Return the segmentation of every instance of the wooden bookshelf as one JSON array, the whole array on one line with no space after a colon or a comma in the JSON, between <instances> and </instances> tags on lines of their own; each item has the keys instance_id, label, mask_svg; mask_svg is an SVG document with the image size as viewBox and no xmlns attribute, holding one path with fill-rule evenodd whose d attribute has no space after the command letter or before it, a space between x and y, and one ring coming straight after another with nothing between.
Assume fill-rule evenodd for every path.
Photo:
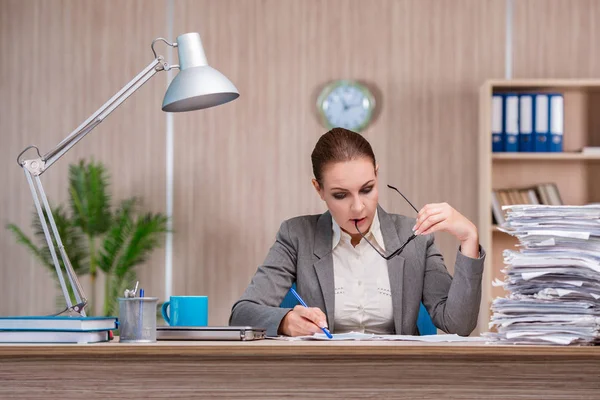
<instances>
[{"instance_id":1,"label":"wooden bookshelf","mask_svg":"<svg viewBox=\"0 0 600 400\"><path fill-rule=\"evenodd\" d=\"M502 288L492 287L491 282L496 279L504 280L504 275L500 272L504 267L502 252L506 249L516 249L517 239L501 231L492 223L491 196L492 189L520 188L533 186L542 183L556 183L564 204L580 205L600 201L600 154L582 154L581 149L585 146L600 146L600 80L568 80L487 80L480 89L479 120L479 227L481 243L488 253L484 273L482 299L478 329L485 332L490 316L489 308L494 297L506 295ZM521 93L554 92L562 93L564 97L564 132L562 153L493 153L491 137L491 99L494 92L512 92Z\"/></svg>"},{"instance_id":2,"label":"wooden bookshelf","mask_svg":"<svg viewBox=\"0 0 600 400\"><path fill-rule=\"evenodd\" d=\"M583 154L580 152L565 152L561 153L492 153L492 161L501 161L506 160L510 161L529 160L539 160L562 161L600 161L600 154Z\"/></svg>"}]
</instances>

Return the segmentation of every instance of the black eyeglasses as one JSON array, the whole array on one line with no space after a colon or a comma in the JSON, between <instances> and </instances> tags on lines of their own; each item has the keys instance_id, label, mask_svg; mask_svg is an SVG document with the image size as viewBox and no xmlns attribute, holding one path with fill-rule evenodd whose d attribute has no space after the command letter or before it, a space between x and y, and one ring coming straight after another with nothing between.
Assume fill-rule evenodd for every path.
<instances>
[{"instance_id":1,"label":"black eyeglasses","mask_svg":"<svg viewBox=\"0 0 600 400\"><path fill-rule=\"evenodd\" d=\"M384 259L389 260L400 254L408 243L417 237L413 233L398 250L387 256L380 252L365 236L358 228L358 221L355 221L355 226L358 232L365 241ZM396 188L388 184L387 186L392 189L399 193L410 206L418 213L418 211L410 201Z\"/></svg>"}]
</instances>

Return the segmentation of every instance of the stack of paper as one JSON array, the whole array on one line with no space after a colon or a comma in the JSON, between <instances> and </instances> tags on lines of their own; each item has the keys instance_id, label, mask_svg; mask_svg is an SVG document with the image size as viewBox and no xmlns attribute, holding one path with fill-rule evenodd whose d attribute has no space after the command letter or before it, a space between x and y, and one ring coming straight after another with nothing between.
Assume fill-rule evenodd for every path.
<instances>
[{"instance_id":1,"label":"stack of paper","mask_svg":"<svg viewBox=\"0 0 600 400\"><path fill-rule=\"evenodd\" d=\"M499 343L521 344L591 344L600 343L600 205L575 206L515 205L502 208L507 210L506 228L501 229L519 239L519 251L503 250L505 282L495 282L495 286L503 286L509 293L506 298L495 299L492 306L493 314L489 328L496 328L497 332L485 334L489 338Z\"/></svg>"}]
</instances>

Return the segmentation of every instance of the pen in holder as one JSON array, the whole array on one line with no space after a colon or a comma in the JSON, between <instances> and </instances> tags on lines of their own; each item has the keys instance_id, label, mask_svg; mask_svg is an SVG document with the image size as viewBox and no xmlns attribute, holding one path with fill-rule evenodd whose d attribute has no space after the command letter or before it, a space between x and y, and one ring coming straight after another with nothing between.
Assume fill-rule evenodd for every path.
<instances>
[{"instance_id":1,"label":"pen in holder","mask_svg":"<svg viewBox=\"0 0 600 400\"><path fill-rule=\"evenodd\" d=\"M139 308L139 316L140 320L138 324L139 335L141 336L142 335L143 321L143 306L142 308L143 303L144 302L140 301ZM144 298L144 290L145 289L141 288L139 294L140 299L143 298Z\"/></svg>"},{"instance_id":2,"label":"pen in holder","mask_svg":"<svg viewBox=\"0 0 600 400\"><path fill-rule=\"evenodd\" d=\"M119 341L125 343L149 343L156 342L156 310L158 299L157 297L144 297L143 289L140 289L140 297L134 297L137 290L137 283L135 290L126 290L124 298L118 298L119 304L119 329L120 337Z\"/></svg>"}]
</instances>

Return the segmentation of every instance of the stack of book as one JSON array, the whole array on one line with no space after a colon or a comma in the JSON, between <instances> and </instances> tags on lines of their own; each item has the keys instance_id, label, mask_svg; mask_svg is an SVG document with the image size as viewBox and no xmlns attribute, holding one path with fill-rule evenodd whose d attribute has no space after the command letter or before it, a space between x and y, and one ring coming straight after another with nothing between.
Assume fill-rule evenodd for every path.
<instances>
[{"instance_id":1,"label":"stack of book","mask_svg":"<svg viewBox=\"0 0 600 400\"><path fill-rule=\"evenodd\" d=\"M529 204L536 205L540 204L551 205L564 205L556 183L541 183L533 186L518 188L494 189L492 192L492 213L493 223L499 225L504 225L505 221L504 213L501 207L512 205Z\"/></svg>"},{"instance_id":2,"label":"stack of book","mask_svg":"<svg viewBox=\"0 0 600 400\"><path fill-rule=\"evenodd\" d=\"M112 330L117 329L117 317L85 317L53 316L44 317L40 316L17 316L15 317L0 317L0 343L93 343L109 341L112 337Z\"/></svg>"},{"instance_id":3,"label":"stack of book","mask_svg":"<svg viewBox=\"0 0 600 400\"><path fill-rule=\"evenodd\" d=\"M494 282L494 286L503 286L508 293L507 297L495 299L492 306L493 315L489 327L496 330L485 335L496 343L521 344L556 344L565 345L576 344L587 345L600 343L600 205L572 206L517 205L507 207L506 227L500 229L519 239L519 251L504 250L505 280Z\"/></svg>"}]
</instances>

